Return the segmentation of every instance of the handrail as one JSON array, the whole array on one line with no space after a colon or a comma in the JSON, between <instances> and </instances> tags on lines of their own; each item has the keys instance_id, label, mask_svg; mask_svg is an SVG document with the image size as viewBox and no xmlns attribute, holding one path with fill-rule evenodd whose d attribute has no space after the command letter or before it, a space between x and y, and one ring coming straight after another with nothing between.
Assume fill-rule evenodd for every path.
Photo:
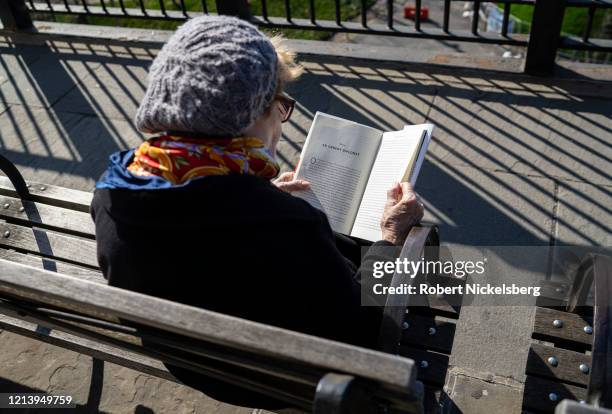
<instances>
[{"instance_id":1,"label":"handrail","mask_svg":"<svg viewBox=\"0 0 612 414\"><path fill-rule=\"evenodd\" d=\"M361 19L342 19L342 2L335 2L335 19L324 19L317 15L317 8L312 1L307 15L295 16L289 2L285 0L285 12L282 18L269 16L266 0L262 0L261 11L262 16L254 16L247 0L215 0L218 13L241 17L264 28L280 29L321 30L331 32L339 32L471 42L505 45L527 46L524 70L528 74L545 75L552 74L558 49L567 49L606 52L612 52L612 42L591 37L596 10L612 8L611 0L467 0L473 3L471 19L471 31L463 33L448 26L452 3L460 0L444 0L444 23L441 29L422 28L420 14L415 16L414 21L406 25L394 24L395 1L387 0L387 15L382 17L387 22L378 25L368 20L366 2L362 0ZM144 19L180 22L210 12L205 0L199 10L187 10L183 1L173 9L166 9L161 1L159 9L145 9L141 1L141 8L127 9L121 1L121 7L107 7L103 1L100 6L70 5L45 1L9 0L4 0L0 5L0 17L6 30L24 30L32 28L30 13L54 16L60 15L114 17L121 19ZM523 35L510 33L510 14L512 5L526 5L534 7L528 44ZM588 8L588 16L581 36L566 36L560 31L566 8ZM481 5L487 3L503 7L503 18L501 30L497 33L484 31L481 17ZM417 9L421 8L418 0Z\"/></svg>"}]
</instances>

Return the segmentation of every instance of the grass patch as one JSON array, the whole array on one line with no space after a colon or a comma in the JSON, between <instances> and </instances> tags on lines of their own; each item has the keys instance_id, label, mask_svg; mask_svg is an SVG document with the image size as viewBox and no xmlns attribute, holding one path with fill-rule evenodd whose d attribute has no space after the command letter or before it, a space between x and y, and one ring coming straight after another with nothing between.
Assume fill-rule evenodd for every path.
<instances>
[{"instance_id":1,"label":"grass patch","mask_svg":"<svg viewBox=\"0 0 612 414\"><path fill-rule=\"evenodd\" d=\"M58 22L73 23L81 23L97 25L144 28L152 29L173 30L183 23L174 21L155 20L94 16L75 16L57 15L54 20ZM291 29L282 30L273 30L274 33L281 33L290 38L317 40L326 40L334 33L329 32ZM334 2L327 0L315 0L316 19L321 20L335 20L336 12ZM340 12L342 20L349 20L361 14L361 2L357 0L340 0ZM291 15L295 18L310 18L309 0L291 0ZM269 16L281 17L285 16L284 0L267 0L267 8ZM202 12L201 0L184 0L185 6L188 11ZM253 15L261 15L261 0L251 0L251 11ZM160 5L158 0L144 0L145 9L160 10ZM180 10L179 1L163 0L166 10ZM124 0L125 8L140 8L139 2L135 0ZM215 1L207 1L208 12L216 12ZM42 20L49 19L48 15L33 13L35 19ZM367 0L368 7L374 4L376 0ZM110 0L106 0L106 6L110 7ZM117 0L114 7L120 7Z\"/></svg>"},{"instance_id":2,"label":"grass patch","mask_svg":"<svg viewBox=\"0 0 612 414\"><path fill-rule=\"evenodd\" d=\"M588 8L566 7L562 27L562 32L577 36L582 36L588 20ZM528 32L532 21L534 7L529 5L524 5L516 4L511 6L511 15L524 22L524 32ZM597 9L595 15L591 35L595 37L601 29L604 16L610 10L604 9ZM498 6L503 9L503 3Z\"/></svg>"}]
</instances>

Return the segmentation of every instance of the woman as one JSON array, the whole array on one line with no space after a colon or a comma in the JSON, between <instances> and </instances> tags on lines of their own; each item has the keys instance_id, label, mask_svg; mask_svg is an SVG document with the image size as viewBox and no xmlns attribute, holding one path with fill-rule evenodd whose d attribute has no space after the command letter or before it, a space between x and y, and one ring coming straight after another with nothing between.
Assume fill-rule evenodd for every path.
<instances>
[{"instance_id":1,"label":"woman","mask_svg":"<svg viewBox=\"0 0 612 414\"><path fill-rule=\"evenodd\" d=\"M350 239L334 235L324 214L289 192L308 189L308 183L294 180L290 172L273 181L280 171L274 154L281 135L281 124L289 119L295 103L282 92L286 84L298 77L300 69L276 38L273 42L247 22L235 18L206 16L187 21L169 40L151 65L147 90L136 116L136 126L143 132L156 134L136 149L113 154L108 169L97 185L91 211L95 221L99 260L103 273L111 285L306 333L364 346L375 347L380 321L380 309L360 305L360 265L364 266L388 252L383 247L402 244L410 228L422 218L423 208L408 183L397 184L388 192L389 200L381 222L384 240L374 243L361 262L359 246ZM173 368L173 372L183 381L219 399L243 405L274 407L270 401L197 377Z\"/></svg>"}]
</instances>

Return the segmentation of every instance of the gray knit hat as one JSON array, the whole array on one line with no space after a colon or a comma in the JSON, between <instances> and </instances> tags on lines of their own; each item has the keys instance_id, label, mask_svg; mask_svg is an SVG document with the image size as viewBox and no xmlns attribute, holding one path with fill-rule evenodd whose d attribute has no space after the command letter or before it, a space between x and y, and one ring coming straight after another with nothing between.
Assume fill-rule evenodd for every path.
<instances>
[{"instance_id":1,"label":"gray knit hat","mask_svg":"<svg viewBox=\"0 0 612 414\"><path fill-rule=\"evenodd\" d=\"M238 136L258 117L263 113L273 100L277 85L278 57L270 40L253 25L237 18L224 16L202 16L190 20L178 28L161 50L153 62L148 75L148 88L137 112L135 120L137 128L144 132L182 131L214 136Z\"/></svg>"}]
</instances>

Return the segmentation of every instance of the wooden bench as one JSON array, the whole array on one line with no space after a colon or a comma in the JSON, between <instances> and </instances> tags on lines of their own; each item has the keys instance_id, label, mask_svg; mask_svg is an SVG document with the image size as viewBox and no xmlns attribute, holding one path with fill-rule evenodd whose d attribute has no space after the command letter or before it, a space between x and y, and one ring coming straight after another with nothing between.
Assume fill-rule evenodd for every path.
<instances>
[{"instance_id":1,"label":"wooden bench","mask_svg":"<svg viewBox=\"0 0 612 414\"><path fill-rule=\"evenodd\" d=\"M595 254L589 254L583 259L574 275L569 278L572 283L550 282L545 283L543 294L537 301L532 338L536 341L531 345L526 368L527 375L524 392L523 407L527 411L553 413L558 403L565 399L578 401L605 408L612 408L612 259L606 256ZM581 408L571 404L566 404L558 410L565 410L569 413L580 412ZM585 306L590 292L595 294L592 306Z\"/></svg>"},{"instance_id":2,"label":"wooden bench","mask_svg":"<svg viewBox=\"0 0 612 414\"><path fill-rule=\"evenodd\" d=\"M8 176L0 176L0 328L155 376L173 381L177 381L164 366L165 362L281 400L307 411L318 412L375 412L380 407L406 412L422 412L424 393L427 406L434 406L444 384L459 308L448 304L440 297L420 298L419 306L409 302L413 297L389 297L381 330L381 352L374 351L289 331L108 286L100 272L96 258L94 227L88 212L92 194L39 183L25 182L15 167L0 156L0 167ZM436 227L422 226L412 230L402 250L402 257L417 259L428 245L434 247L428 254L435 254L439 240ZM120 323L119 319L139 323L139 331ZM403 275L395 274L393 284L404 282ZM143 341L160 346L142 346ZM435 274L421 277L435 278Z\"/></svg>"}]
</instances>

